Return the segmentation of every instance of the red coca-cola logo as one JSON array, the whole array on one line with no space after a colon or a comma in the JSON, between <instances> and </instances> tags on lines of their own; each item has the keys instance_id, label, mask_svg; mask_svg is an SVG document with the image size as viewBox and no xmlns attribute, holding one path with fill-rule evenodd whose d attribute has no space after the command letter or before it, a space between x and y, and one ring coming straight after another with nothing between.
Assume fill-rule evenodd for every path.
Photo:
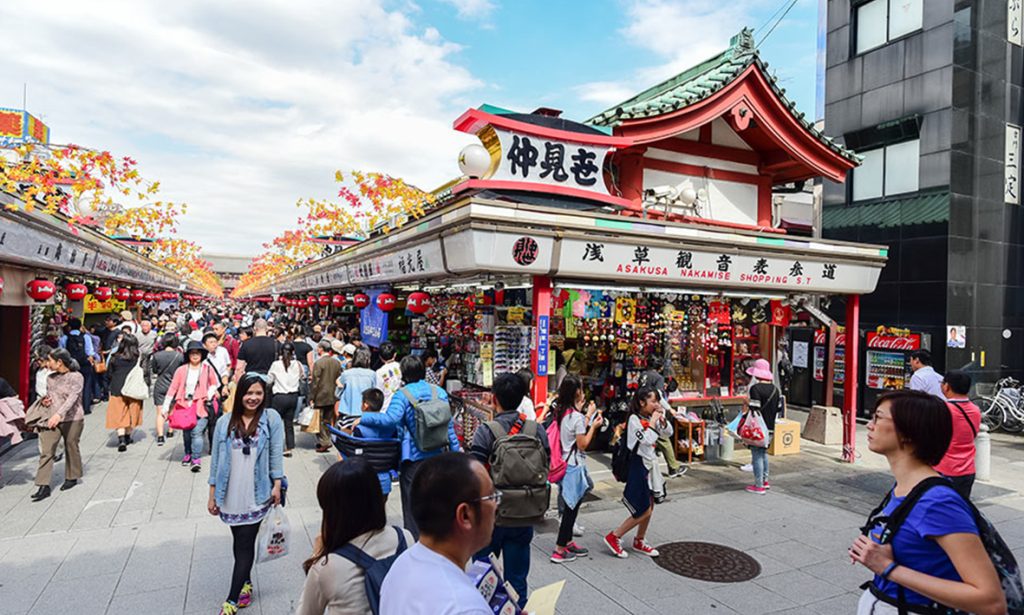
<instances>
[{"instance_id":1,"label":"red coca-cola logo","mask_svg":"<svg viewBox=\"0 0 1024 615\"><path fill-rule=\"evenodd\" d=\"M815 332L814 341L815 345L825 345L826 342L825 329L820 329ZM837 333L836 346L845 346L845 331L841 328Z\"/></svg>"},{"instance_id":2,"label":"red coca-cola logo","mask_svg":"<svg viewBox=\"0 0 1024 615\"><path fill-rule=\"evenodd\" d=\"M868 348L896 350L916 350L920 348L920 336L915 334L899 336L883 335L873 332L867 333L866 342Z\"/></svg>"}]
</instances>

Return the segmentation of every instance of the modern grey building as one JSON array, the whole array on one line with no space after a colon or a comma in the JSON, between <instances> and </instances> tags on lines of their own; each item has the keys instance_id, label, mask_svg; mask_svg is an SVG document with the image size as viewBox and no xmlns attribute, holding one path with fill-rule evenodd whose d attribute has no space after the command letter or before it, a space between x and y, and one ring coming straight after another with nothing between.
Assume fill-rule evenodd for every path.
<instances>
[{"instance_id":1,"label":"modern grey building","mask_svg":"<svg viewBox=\"0 0 1024 615\"><path fill-rule=\"evenodd\" d=\"M823 194L823 235L828 238L889 244L889 260L875 293L862 299L861 329L868 330L884 325L930 334L937 370L953 369L974 361L983 381L993 381L1002 374L1021 378L1024 368L1024 203L1019 194L1020 128L1022 121L1022 2L1014 0L828 0L824 131L865 157L862 165L842 184L825 183ZM946 348L951 326L966 326L965 348Z\"/></svg>"}]
</instances>

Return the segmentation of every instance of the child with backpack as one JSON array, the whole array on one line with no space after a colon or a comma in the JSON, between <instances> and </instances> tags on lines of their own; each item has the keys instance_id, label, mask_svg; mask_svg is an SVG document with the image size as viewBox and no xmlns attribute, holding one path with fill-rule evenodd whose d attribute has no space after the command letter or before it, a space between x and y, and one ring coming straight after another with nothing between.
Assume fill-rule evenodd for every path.
<instances>
[{"instance_id":1,"label":"child with backpack","mask_svg":"<svg viewBox=\"0 0 1024 615\"><path fill-rule=\"evenodd\" d=\"M605 536L604 542L616 557L624 558L629 556L621 544L622 537L634 528L638 529L632 547L634 551L652 557L659 557L659 552L645 541L645 535L651 520L656 496L664 494L664 480L658 468L655 448L659 438L672 436L671 422L667 420L658 391L646 385L637 390L630 402L630 413L620 447L625 446L617 456L628 461L624 477L616 471L616 478L625 480L623 502L631 515L619 527ZM623 465L613 460L613 466Z\"/></svg>"},{"instance_id":2,"label":"child with backpack","mask_svg":"<svg viewBox=\"0 0 1024 615\"><path fill-rule=\"evenodd\" d=\"M529 419L518 410L523 399L527 398L527 388L522 378L515 374L503 373L495 378L492 388L494 420L477 427L468 453L487 466L495 486L503 495L498 507L490 544L476 555L474 559L485 560L489 554L501 555L504 565L504 577L518 593L520 607L525 606L528 594L527 578L529 573L531 544L534 534L534 525L542 522L550 500L550 487L548 480L550 465L549 443L545 434L535 421Z\"/></svg>"},{"instance_id":3,"label":"child with backpack","mask_svg":"<svg viewBox=\"0 0 1024 615\"><path fill-rule=\"evenodd\" d=\"M931 467L940 462L952 438L952 416L942 400L921 391L899 390L880 396L868 428L868 449L887 458L897 484L870 517L849 550L851 561L863 565L875 574L871 582L864 584L857 614L918 613L945 613L959 610L979 614L1024 614L1024 592L1014 557L988 521L954 489L952 484Z\"/></svg>"}]
</instances>

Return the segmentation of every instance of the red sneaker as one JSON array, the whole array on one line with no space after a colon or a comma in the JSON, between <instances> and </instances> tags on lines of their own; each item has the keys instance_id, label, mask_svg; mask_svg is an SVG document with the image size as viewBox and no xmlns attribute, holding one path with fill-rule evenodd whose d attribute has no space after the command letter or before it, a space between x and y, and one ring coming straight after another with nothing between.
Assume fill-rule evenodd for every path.
<instances>
[{"instance_id":1,"label":"red sneaker","mask_svg":"<svg viewBox=\"0 0 1024 615\"><path fill-rule=\"evenodd\" d=\"M616 536L613 532L609 532L604 538L605 543L616 557L623 558L627 558L628 554L622 547L620 538Z\"/></svg>"},{"instance_id":2,"label":"red sneaker","mask_svg":"<svg viewBox=\"0 0 1024 615\"><path fill-rule=\"evenodd\" d=\"M771 488L771 487L768 481L766 481L768 480L764 481L764 488L767 490Z\"/></svg>"},{"instance_id":3,"label":"red sneaker","mask_svg":"<svg viewBox=\"0 0 1024 615\"><path fill-rule=\"evenodd\" d=\"M660 555L659 551L648 544L644 539L636 538L633 543L633 550L652 557L657 557Z\"/></svg>"},{"instance_id":4,"label":"red sneaker","mask_svg":"<svg viewBox=\"0 0 1024 615\"><path fill-rule=\"evenodd\" d=\"M750 493L761 495L767 494L767 489L764 487L758 487L754 485L746 486L745 490Z\"/></svg>"}]
</instances>

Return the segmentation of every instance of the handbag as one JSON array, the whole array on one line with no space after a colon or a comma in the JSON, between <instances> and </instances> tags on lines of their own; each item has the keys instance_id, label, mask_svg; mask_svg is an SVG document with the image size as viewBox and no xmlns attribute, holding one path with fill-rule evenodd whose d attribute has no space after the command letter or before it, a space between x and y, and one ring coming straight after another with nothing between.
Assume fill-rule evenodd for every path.
<instances>
[{"instance_id":1,"label":"handbag","mask_svg":"<svg viewBox=\"0 0 1024 615\"><path fill-rule=\"evenodd\" d=\"M107 370L107 365L105 360L101 356L101 358L93 363L93 369L96 374L104 374Z\"/></svg>"},{"instance_id":2,"label":"handbag","mask_svg":"<svg viewBox=\"0 0 1024 615\"><path fill-rule=\"evenodd\" d=\"M302 431L306 433L318 434L320 431L320 409L314 407L312 415L311 415L309 424L303 427Z\"/></svg>"},{"instance_id":3,"label":"handbag","mask_svg":"<svg viewBox=\"0 0 1024 615\"><path fill-rule=\"evenodd\" d=\"M144 374L139 361L137 361L136 365L132 367L128 374L122 387L122 396L137 400L144 400L149 398L149 388L145 381Z\"/></svg>"},{"instance_id":4,"label":"handbag","mask_svg":"<svg viewBox=\"0 0 1024 615\"><path fill-rule=\"evenodd\" d=\"M24 417L25 431L35 431L48 428L46 426L48 419L52 416L49 407L42 405L42 397L33 402L26 412Z\"/></svg>"},{"instance_id":5,"label":"handbag","mask_svg":"<svg viewBox=\"0 0 1024 615\"><path fill-rule=\"evenodd\" d=\"M313 407L308 405L303 407L294 420L295 424L305 427L311 424L313 421L315 411Z\"/></svg>"},{"instance_id":6,"label":"handbag","mask_svg":"<svg viewBox=\"0 0 1024 615\"><path fill-rule=\"evenodd\" d=\"M168 423L172 429L181 430L190 430L196 427L198 420L196 408L196 402L193 401L186 405L176 401L168 418Z\"/></svg>"}]
</instances>

